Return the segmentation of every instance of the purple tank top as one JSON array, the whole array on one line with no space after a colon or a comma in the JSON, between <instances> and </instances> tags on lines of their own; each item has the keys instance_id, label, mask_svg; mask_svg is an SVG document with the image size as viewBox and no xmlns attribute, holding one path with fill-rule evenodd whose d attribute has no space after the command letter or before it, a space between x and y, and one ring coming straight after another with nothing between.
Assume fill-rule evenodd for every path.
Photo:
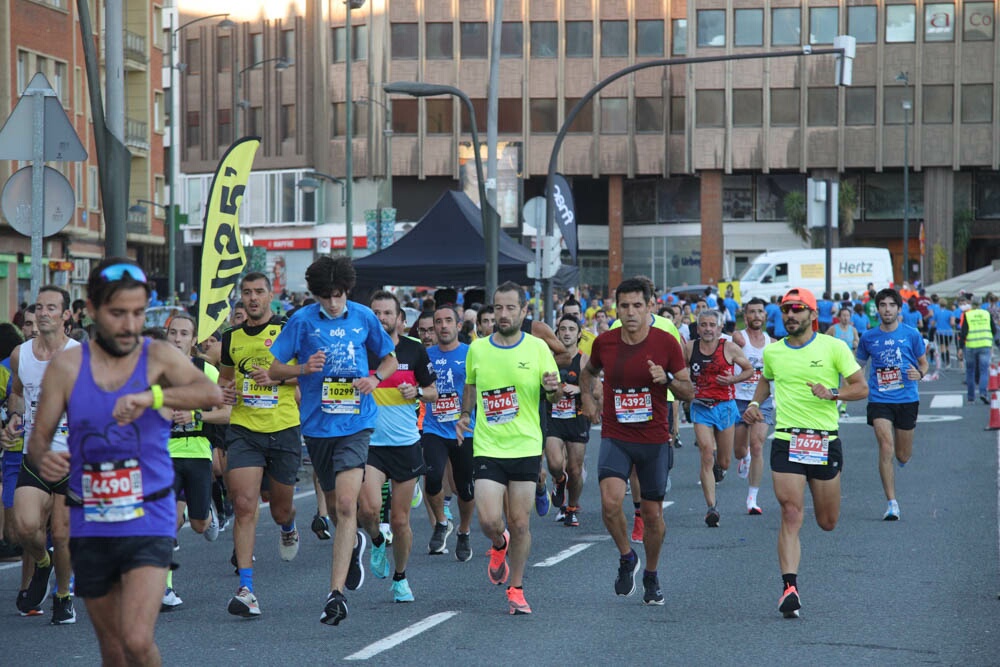
<instances>
[{"instance_id":1,"label":"purple tank top","mask_svg":"<svg viewBox=\"0 0 1000 667\"><path fill-rule=\"evenodd\" d=\"M96 466L114 461L138 459L143 494L148 497L172 486L174 472L168 449L171 424L156 411L148 409L135 421L120 427L112 416L114 405L120 396L145 391L148 387L147 361L150 340L146 339L134 372L119 390L112 392L103 390L94 380L91 368L90 342L82 344L82 363L66 410L69 427L68 441L71 458L69 489L71 495L82 498L84 464ZM70 537L120 537L143 536L176 537L176 505L173 492L164 496L142 504L143 516L124 521L108 522L85 520L84 507L70 506Z\"/></svg>"}]
</instances>

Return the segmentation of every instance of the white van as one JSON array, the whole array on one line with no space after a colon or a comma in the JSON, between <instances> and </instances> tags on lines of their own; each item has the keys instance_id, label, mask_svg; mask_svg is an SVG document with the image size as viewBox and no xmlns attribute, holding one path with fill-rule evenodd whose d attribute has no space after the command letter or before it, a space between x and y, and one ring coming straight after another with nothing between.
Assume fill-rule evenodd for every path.
<instances>
[{"instance_id":1,"label":"white van","mask_svg":"<svg viewBox=\"0 0 1000 667\"><path fill-rule=\"evenodd\" d=\"M773 296L782 296L792 287L802 287L811 290L818 300L825 291L826 279L826 262L825 249L802 249L767 252L756 257L740 278L740 299L744 303L755 296L768 300ZM876 290L890 286L893 280L893 269L889 251L883 248L849 247L832 249L832 292L839 293L845 291L862 294L870 282Z\"/></svg>"}]
</instances>

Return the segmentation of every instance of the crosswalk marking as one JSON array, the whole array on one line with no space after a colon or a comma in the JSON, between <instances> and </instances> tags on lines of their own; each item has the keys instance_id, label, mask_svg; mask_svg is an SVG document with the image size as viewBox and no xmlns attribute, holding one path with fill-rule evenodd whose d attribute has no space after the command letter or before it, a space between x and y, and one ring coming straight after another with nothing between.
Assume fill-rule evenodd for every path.
<instances>
[{"instance_id":1,"label":"crosswalk marking","mask_svg":"<svg viewBox=\"0 0 1000 667\"><path fill-rule=\"evenodd\" d=\"M950 393L948 394L941 394L935 395L932 399L929 407L932 409L939 409L960 408L963 404L963 395L960 393Z\"/></svg>"}]
</instances>

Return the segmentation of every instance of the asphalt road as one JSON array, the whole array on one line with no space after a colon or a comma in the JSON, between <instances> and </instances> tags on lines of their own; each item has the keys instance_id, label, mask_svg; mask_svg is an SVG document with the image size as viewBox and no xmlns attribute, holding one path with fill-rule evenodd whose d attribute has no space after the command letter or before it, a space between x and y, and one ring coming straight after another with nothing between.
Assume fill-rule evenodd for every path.
<instances>
[{"instance_id":1,"label":"asphalt road","mask_svg":"<svg viewBox=\"0 0 1000 667\"><path fill-rule=\"evenodd\" d=\"M998 571L998 432L984 432L989 410L983 404L965 405L960 373L951 372L924 384L914 458L896 477L902 520L893 524L881 521L885 503L878 477L873 433L863 422L864 404L854 404L840 431L845 445L842 514L835 532L825 533L815 525L808 500L799 583L804 605L800 620L784 620L775 608L781 584L775 549L779 513L767 474L761 494L762 517L745 515L746 483L731 472L718 489L722 526L711 530L703 524L705 506L697 479L697 455L690 426L681 431L685 446L677 451L660 579L667 599L665 607L643 607L640 590L630 598L615 597L612 587L618 557L601 524L596 476L597 430L592 433L580 529L566 528L549 517L532 517L533 546L524 588L534 615L509 617L503 588L490 585L486 577L485 539L473 528L474 559L467 563L425 553L430 530L423 507L414 512L415 550L407 571L417 602L393 604L388 582L368 576L362 589L349 595L350 617L338 627L323 626L318 620L328 589L330 542L319 542L307 528L316 505L306 483L297 502L303 537L298 559L286 564L278 558L278 532L265 511L258 532L256 589L264 615L251 620L228 616L226 606L238 583L229 562L232 534L226 531L214 545L184 528L174 584L185 605L159 619L156 637L167 665L325 664L363 659L375 664L581 664L776 665L810 663L818 665L1000 665L1000 609ZM17 566L3 565L0 574L0 664L93 665L100 657L81 599L76 602L80 621L74 626L50 627L48 608L42 618L19 618L14 606L18 583Z\"/></svg>"}]
</instances>

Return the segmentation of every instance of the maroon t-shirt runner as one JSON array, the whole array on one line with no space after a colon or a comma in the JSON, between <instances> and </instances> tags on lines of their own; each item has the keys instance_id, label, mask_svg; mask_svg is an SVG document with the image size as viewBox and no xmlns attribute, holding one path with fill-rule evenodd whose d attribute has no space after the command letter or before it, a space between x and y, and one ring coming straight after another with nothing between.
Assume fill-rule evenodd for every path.
<instances>
[{"instance_id":1,"label":"maroon t-shirt runner","mask_svg":"<svg viewBox=\"0 0 1000 667\"><path fill-rule=\"evenodd\" d=\"M643 444L663 444L671 439L665 386L653 382L648 362L652 361L674 375L687 367L683 352L675 337L659 329L651 328L647 337L640 344L630 345L622 341L620 328L601 333L593 343L589 363L596 369L604 369L602 420L602 437Z\"/></svg>"}]
</instances>

